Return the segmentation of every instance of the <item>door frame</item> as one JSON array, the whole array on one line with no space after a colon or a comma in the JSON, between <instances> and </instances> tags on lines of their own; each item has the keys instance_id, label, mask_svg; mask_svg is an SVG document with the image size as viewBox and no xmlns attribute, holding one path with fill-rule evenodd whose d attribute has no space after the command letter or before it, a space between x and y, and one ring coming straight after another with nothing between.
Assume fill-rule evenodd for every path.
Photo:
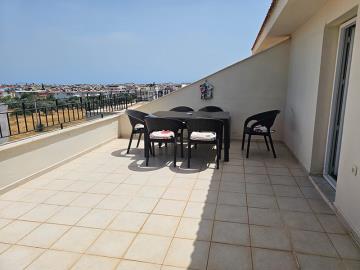
<instances>
[{"instance_id":1,"label":"door frame","mask_svg":"<svg viewBox=\"0 0 360 270\"><path fill-rule=\"evenodd\" d=\"M333 141L335 121L336 117L337 107L337 103L336 101L339 94L340 76L342 68L342 64L344 48L345 43L344 42L345 34L347 29L355 25L356 27L356 21L357 17L355 17L340 25L339 29L339 33L338 46L336 60L336 67L334 75L334 81L332 95L331 99L330 118L327 137L325 159L323 173L324 177L335 190L337 181L329 174L329 170L331 157L331 153ZM342 108L342 118L340 126L340 136L338 139L341 144L337 147L341 147L342 135L343 131L344 117L346 105L349 80L347 79L345 83L344 94L344 102ZM351 63L354 41L352 41L350 52L350 56L349 54L350 61L347 67L348 77L351 69ZM340 151L338 154L340 155Z\"/></svg>"}]
</instances>

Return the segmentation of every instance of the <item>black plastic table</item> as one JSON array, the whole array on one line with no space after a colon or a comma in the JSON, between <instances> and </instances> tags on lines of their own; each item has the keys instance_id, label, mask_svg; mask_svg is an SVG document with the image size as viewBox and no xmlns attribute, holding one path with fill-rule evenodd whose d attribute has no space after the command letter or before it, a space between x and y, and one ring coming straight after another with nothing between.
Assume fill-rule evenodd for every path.
<instances>
[{"instance_id":1,"label":"black plastic table","mask_svg":"<svg viewBox=\"0 0 360 270\"><path fill-rule=\"evenodd\" d=\"M176 119L181 121L186 122L187 119L202 118L208 118L213 119L222 120L224 124L224 161L227 162L229 161L229 157L230 139L231 141L230 134L231 134L230 129L231 129L230 122L231 118L229 112L210 112L196 111L188 113L188 112L165 111L158 111L152 114L159 117L169 118L172 119Z\"/></svg>"}]
</instances>

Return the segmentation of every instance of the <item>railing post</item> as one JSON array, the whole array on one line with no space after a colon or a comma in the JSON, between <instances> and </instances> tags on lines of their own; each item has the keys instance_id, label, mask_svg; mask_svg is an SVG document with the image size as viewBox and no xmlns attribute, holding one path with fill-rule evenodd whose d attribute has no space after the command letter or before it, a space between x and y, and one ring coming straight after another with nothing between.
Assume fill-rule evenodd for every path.
<instances>
[{"instance_id":1,"label":"railing post","mask_svg":"<svg viewBox=\"0 0 360 270\"><path fill-rule=\"evenodd\" d=\"M26 114L26 109L25 104L26 103L22 102L22 108L23 112L24 120L26 131L27 132L28 132L28 128Z\"/></svg>"},{"instance_id":2,"label":"railing post","mask_svg":"<svg viewBox=\"0 0 360 270\"><path fill-rule=\"evenodd\" d=\"M125 95L125 108L127 111L128 107L128 102L127 95Z\"/></svg>"}]
</instances>

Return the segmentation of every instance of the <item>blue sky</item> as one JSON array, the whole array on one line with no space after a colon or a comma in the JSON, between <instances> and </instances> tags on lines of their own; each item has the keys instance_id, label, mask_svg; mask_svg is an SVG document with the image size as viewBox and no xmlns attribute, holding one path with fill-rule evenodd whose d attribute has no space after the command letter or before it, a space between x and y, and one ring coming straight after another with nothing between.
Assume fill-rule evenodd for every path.
<instances>
[{"instance_id":1,"label":"blue sky","mask_svg":"<svg viewBox=\"0 0 360 270\"><path fill-rule=\"evenodd\" d=\"M244 58L250 55L250 49L270 4L269 0L120 0L0 0L0 83L100 83L143 82L192 82Z\"/></svg>"}]
</instances>

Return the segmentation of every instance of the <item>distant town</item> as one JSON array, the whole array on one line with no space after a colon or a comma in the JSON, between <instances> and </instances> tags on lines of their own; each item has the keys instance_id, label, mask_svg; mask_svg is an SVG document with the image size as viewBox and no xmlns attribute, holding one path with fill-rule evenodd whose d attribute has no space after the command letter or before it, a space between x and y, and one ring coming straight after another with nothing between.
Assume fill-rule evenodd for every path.
<instances>
[{"instance_id":1,"label":"distant town","mask_svg":"<svg viewBox=\"0 0 360 270\"><path fill-rule=\"evenodd\" d=\"M29 84L0 84L0 99L18 99L29 94L35 95L40 98L47 98L50 96L56 99L65 99L75 97L97 96L101 94L115 94L124 93L133 94L142 99L140 100L145 100L149 101L168 94L188 85L188 83L158 83L140 84L134 83L112 84L74 84L70 85L50 84L37 84L33 83Z\"/></svg>"}]
</instances>

